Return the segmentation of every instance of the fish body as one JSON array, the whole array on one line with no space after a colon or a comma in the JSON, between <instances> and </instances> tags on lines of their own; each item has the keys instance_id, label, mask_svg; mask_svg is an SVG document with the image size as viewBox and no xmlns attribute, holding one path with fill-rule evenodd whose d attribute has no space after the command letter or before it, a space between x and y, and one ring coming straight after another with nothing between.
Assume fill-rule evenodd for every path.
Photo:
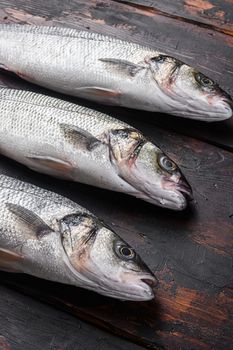
<instances>
[{"instance_id":1,"label":"fish body","mask_svg":"<svg viewBox=\"0 0 233 350\"><path fill-rule=\"evenodd\" d=\"M151 111L162 112L184 117L208 121L215 121L227 119L232 115L231 98L222 92L214 82L181 61L148 47L114 38L109 36L66 28L54 27L40 27L24 25L0 25L0 63L3 68L14 72L27 80L56 91L67 94L92 100L97 102Z\"/></svg>"},{"instance_id":2,"label":"fish body","mask_svg":"<svg viewBox=\"0 0 233 350\"><path fill-rule=\"evenodd\" d=\"M175 163L164 154L159 148L136 129L123 122L103 113L81 106L47 96L28 91L0 88L0 153L24 164L34 170L58 177L83 183L132 195L161 206L178 210L184 209L191 194L191 188Z\"/></svg>"},{"instance_id":3,"label":"fish body","mask_svg":"<svg viewBox=\"0 0 233 350\"><path fill-rule=\"evenodd\" d=\"M20 272L46 279L89 289L104 295L127 300L147 300L153 298L152 284L156 282L155 278L133 249L109 228L104 225L100 220L88 211L72 201L61 196L30 184L22 182L4 175L0 175L0 213L1 217L0 228L0 269L12 272Z\"/></svg>"}]
</instances>

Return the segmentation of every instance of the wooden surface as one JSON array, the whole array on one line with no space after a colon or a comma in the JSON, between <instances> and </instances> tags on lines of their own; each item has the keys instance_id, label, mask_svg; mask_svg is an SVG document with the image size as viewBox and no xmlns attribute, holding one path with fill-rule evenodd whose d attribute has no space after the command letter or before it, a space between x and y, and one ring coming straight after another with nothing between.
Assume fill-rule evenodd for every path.
<instances>
[{"instance_id":1,"label":"wooden surface","mask_svg":"<svg viewBox=\"0 0 233 350\"><path fill-rule=\"evenodd\" d=\"M53 309L50 307L2 286L0 286L0 313L1 317L0 322L0 350L42 350L46 349L55 350L119 350L129 350L131 344L124 340L111 335L97 329L63 312ZM134 350L143 350L141 346L134 345Z\"/></svg>"},{"instance_id":2,"label":"wooden surface","mask_svg":"<svg viewBox=\"0 0 233 350\"><path fill-rule=\"evenodd\" d=\"M130 5L153 14L155 13L189 23L198 25L200 27L209 28L219 32L231 35L233 34L233 0L162 0L127 0L123 1L119 0L115 0L116 2L123 3Z\"/></svg>"},{"instance_id":3,"label":"wooden surface","mask_svg":"<svg viewBox=\"0 0 233 350\"><path fill-rule=\"evenodd\" d=\"M233 302L233 120L214 124L207 124L156 114L96 106L87 102L81 102L108 112L140 129L178 162L193 188L195 199L186 211L179 213L164 210L122 194L113 193L83 185L60 181L37 174L2 157L0 164L0 171L55 191L76 201L102 218L136 248L160 281L154 301L143 303L121 302L79 289L48 282L26 276L1 273L1 283L67 311L78 318L119 336L119 349L124 349L125 345L120 338L124 337L132 343L127 348L137 349L135 344L150 349L192 350L207 349L219 350L232 348ZM218 82L228 93L233 94L233 55L232 18L228 11L232 1L208 1L192 1L200 7L190 5L191 1L177 1L177 7L169 0L163 2L153 1L141 1L51 1L0 1L0 21L45 24L67 25L110 34L154 46L182 59L200 69ZM35 88L3 73L0 79L6 83L31 89ZM20 330L19 313L14 314L8 324ZM219 6L224 13L224 22L215 16ZM66 349L69 335L64 335L62 348ZM48 309L51 318L56 319L59 313ZM7 328L5 327L2 335L7 339ZM51 349L46 342L43 349ZM209 4L215 4L211 11ZM11 296L17 300L17 293ZM109 349L114 348L112 340ZM196 10L191 13L190 6ZM42 336L44 328L40 326ZM9 291L5 290L6 298Z\"/></svg>"}]
</instances>

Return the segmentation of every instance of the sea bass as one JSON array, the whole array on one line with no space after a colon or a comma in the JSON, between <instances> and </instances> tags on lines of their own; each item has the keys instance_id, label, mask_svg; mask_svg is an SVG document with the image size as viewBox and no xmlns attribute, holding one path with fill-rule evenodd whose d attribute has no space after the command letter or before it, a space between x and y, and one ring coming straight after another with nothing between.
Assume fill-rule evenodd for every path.
<instances>
[{"instance_id":1,"label":"sea bass","mask_svg":"<svg viewBox=\"0 0 233 350\"><path fill-rule=\"evenodd\" d=\"M0 63L1 67L14 72L27 80L56 91L92 100L98 102L150 111L163 112L183 117L207 121L219 121L232 117L232 99L225 93L210 79L183 62L151 48L99 34L58 27L41 27L25 25L9 25L1 24L0 29Z\"/></svg>"},{"instance_id":2,"label":"sea bass","mask_svg":"<svg viewBox=\"0 0 233 350\"><path fill-rule=\"evenodd\" d=\"M24 164L34 170L50 175L132 195L154 204L177 210L181 210L185 208L192 192L191 188L175 163L164 154L154 143L150 141L136 129L121 121L94 110L58 99L28 91L0 88L0 153Z\"/></svg>"},{"instance_id":3,"label":"sea bass","mask_svg":"<svg viewBox=\"0 0 233 350\"><path fill-rule=\"evenodd\" d=\"M4 175L0 175L0 213L1 217L0 228L0 269L11 272L17 272L29 274L42 278L92 290L104 295L120 299L140 301L152 299L154 296L152 288L156 285L156 278L142 261L135 251L114 232L91 213L70 200L56 194L30 184L22 182Z\"/></svg>"}]
</instances>

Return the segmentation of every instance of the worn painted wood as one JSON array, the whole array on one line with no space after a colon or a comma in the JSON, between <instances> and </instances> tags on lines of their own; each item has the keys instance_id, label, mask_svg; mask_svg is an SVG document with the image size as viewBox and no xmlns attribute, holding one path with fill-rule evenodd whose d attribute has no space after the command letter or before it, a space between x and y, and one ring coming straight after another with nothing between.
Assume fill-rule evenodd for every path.
<instances>
[{"instance_id":1,"label":"worn painted wood","mask_svg":"<svg viewBox=\"0 0 233 350\"><path fill-rule=\"evenodd\" d=\"M94 349L101 350L126 350L130 349L131 344L124 340L97 329L61 311L55 310L48 306L40 303L32 299L0 285L0 350L80 350L90 350ZM134 350L143 350L141 346L134 345Z\"/></svg>"},{"instance_id":2,"label":"worn painted wood","mask_svg":"<svg viewBox=\"0 0 233 350\"><path fill-rule=\"evenodd\" d=\"M24 276L0 273L1 282L67 311L82 319L131 341L130 349L136 344L153 349L172 349L193 350L212 349L217 350L230 349L232 344L233 286L232 274L233 256L233 126L232 120L214 125L208 125L172 117L148 113L98 106L82 101L86 105L107 111L137 127L150 137L181 165L183 171L193 187L195 200L186 212L178 213L160 209L136 199L83 185L60 181L37 174L5 158L0 157L0 171L58 192L78 202L102 218L138 250L160 281L155 301L144 303L129 303L112 300L80 289L60 285ZM54 0L47 2L37 1L14 0L0 2L0 21L10 22L31 23L50 25L67 25L78 28L93 30L157 47L193 65L212 77L228 92L233 93L233 70L232 37L221 32L191 23L115 1L74 1L65 2ZM24 83L24 87L41 91L46 91ZM12 84L17 87L21 83L12 76ZM183 133L209 142L202 142L192 137L182 136ZM0 75L0 80L9 79L5 73Z\"/></svg>"},{"instance_id":3,"label":"worn painted wood","mask_svg":"<svg viewBox=\"0 0 233 350\"><path fill-rule=\"evenodd\" d=\"M162 0L164 1L158 0L114 0L114 1L127 4L134 6L140 10L147 11L151 14L156 13L165 16L201 26L215 30L229 35L233 35L233 0Z\"/></svg>"},{"instance_id":4,"label":"worn painted wood","mask_svg":"<svg viewBox=\"0 0 233 350\"><path fill-rule=\"evenodd\" d=\"M64 25L87 30L92 30L148 45L166 52L192 65L215 80L222 88L233 96L233 37L216 31L212 28L204 28L196 23L183 22L178 19L167 17L157 13L152 13L125 3L107 0L103 2L95 0L88 1L82 0L73 0L66 2L54 0L45 3L41 1L9 0L0 2L0 22L13 22L49 25ZM202 122L181 119L160 114L131 111L131 115L138 119L142 118L163 127L172 129L182 133L194 136L217 145L222 145L227 149L233 150L233 119L219 123L206 124ZM181 3L179 1L176 9L180 9ZM161 6L165 6L168 2L161 2ZM112 112L118 111L113 107Z\"/></svg>"}]
</instances>

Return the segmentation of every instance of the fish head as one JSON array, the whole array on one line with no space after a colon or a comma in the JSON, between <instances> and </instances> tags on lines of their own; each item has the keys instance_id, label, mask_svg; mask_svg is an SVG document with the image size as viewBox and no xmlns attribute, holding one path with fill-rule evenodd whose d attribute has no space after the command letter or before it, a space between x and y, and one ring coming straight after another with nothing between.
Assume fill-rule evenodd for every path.
<instances>
[{"instance_id":1,"label":"fish head","mask_svg":"<svg viewBox=\"0 0 233 350\"><path fill-rule=\"evenodd\" d=\"M229 95L228 95L216 84L210 79L190 66L175 58L164 55L158 55L147 60L149 67L158 90L156 93L160 96L161 102L167 108L166 112L172 114L189 118L207 121L218 121L227 119L231 117L233 112L232 110L233 102Z\"/></svg>"},{"instance_id":2,"label":"fish head","mask_svg":"<svg viewBox=\"0 0 233 350\"><path fill-rule=\"evenodd\" d=\"M157 284L156 278L134 250L114 232L108 227L96 218L88 214L72 214L63 218L60 222L60 228L62 239L62 244L72 272L76 275L80 287L80 281L83 286L104 295L124 300L134 300L140 301L149 300L154 297L153 287Z\"/></svg>"},{"instance_id":3,"label":"fish head","mask_svg":"<svg viewBox=\"0 0 233 350\"><path fill-rule=\"evenodd\" d=\"M175 210L183 210L187 205L189 199L192 199L192 190L184 176L174 161L165 154L152 142L144 138L137 130L128 128L128 129L113 130L110 135L110 159L120 177L134 188L135 192L130 194L149 202L160 206Z\"/></svg>"}]
</instances>

